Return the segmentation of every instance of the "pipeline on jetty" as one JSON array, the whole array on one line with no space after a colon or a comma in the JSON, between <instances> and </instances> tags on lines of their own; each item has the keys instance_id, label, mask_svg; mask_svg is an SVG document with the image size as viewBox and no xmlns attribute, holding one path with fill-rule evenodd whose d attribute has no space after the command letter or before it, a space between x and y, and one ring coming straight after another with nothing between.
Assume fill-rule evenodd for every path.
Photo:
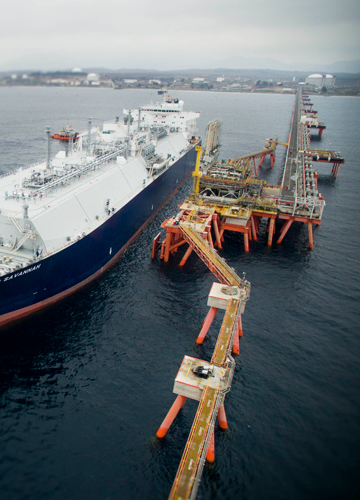
<instances>
[{"instance_id":1,"label":"pipeline on jetty","mask_svg":"<svg viewBox=\"0 0 360 500\"><path fill-rule=\"evenodd\" d=\"M165 221L161 226L167 230L167 236L160 246L160 235L154 243L153 258L161 247L161 258L167 261L171 253L184 243L190 243L173 228L177 221L206 221L204 229L198 232L207 239L211 247L222 248L224 231L235 231L243 234L245 251L249 251L249 241L257 241L260 225L265 220L267 224L267 244L271 246L275 237L276 221L283 222L275 241L280 244L294 222L307 225L310 250L314 247L313 236L313 225L320 225L325 205L322 194L318 192L318 174L314 169L313 162L333 163L331 175L336 179L340 166L345 160L340 152L310 149L310 130L320 124L317 117L309 114L309 101L304 91L299 90L296 97L291 123L290 133L287 142L282 143L275 139L266 139L264 149L223 162L216 161L218 152L216 146L211 152L207 150L200 164L201 154L198 150L198 159L194 173L194 185L192 193L180 207L180 211L176 216ZM285 164L280 185L271 185L258 178L258 171L266 156L270 156L272 169L275 158L275 151L278 144L285 145L287 149ZM213 130L221 125L217 120L208 131L218 138L218 130ZM191 244L181 263L183 265L193 249ZM207 137L206 144L213 144L212 140ZM321 131L326 126L321 122Z\"/></svg>"},{"instance_id":2,"label":"pipeline on jetty","mask_svg":"<svg viewBox=\"0 0 360 500\"><path fill-rule=\"evenodd\" d=\"M161 227L166 230L166 237L161 241L161 232L153 240L152 255L153 259L160 250L160 258L167 262L171 254L177 251L182 245L188 246L179 264L183 267L193 250L220 282L212 285L208 299L209 310L196 341L202 343L219 309L225 311L217 342L210 362L191 357L185 356L175 379L173 391L177 396L173 405L156 433L158 438L164 437L187 398L197 400L199 405L168 500L195 499L205 462L213 462L215 458L214 429L216 417L222 430L228 428L223 400L230 390L235 366L233 355L240 353L239 341L243 334L241 318L250 295L250 283L245 278L245 272L241 279L218 253L223 244L225 230L243 233L245 251L249 251L249 240L257 241L260 225L265 218L267 226L267 244L272 246L277 220L283 221L276 243L281 243L293 223L299 222L308 226L309 248L313 248L312 226L321 224L325 202L317 187L318 173L314 171L313 162L333 163L332 175L336 180L340 164L344 164L344 158L339 152L310 149L310 130L317 129L320 140L325 128L324 122L319 122L308 95L300 88L296 96L287 142L282 143L275 139L267 139L263 149L227 161L218 162L218 141L221 122L217 120L208 125L204 149L196 147L198 155L193 176L194 180L192 192L180 206L178 214L165 220ZM258 170L268 155L273 169L277 144L284 145L287 149L284 169L280 185L270 185L257 178Z\"/></svg>"}]
</instances>

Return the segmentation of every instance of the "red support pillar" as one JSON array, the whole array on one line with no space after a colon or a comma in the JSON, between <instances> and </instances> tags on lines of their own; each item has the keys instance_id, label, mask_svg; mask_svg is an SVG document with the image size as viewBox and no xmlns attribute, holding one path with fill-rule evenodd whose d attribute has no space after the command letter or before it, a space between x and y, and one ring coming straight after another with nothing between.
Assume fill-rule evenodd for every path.
<instances>
[{"instance_id":1,"label":"red support pillar","mask_svg":"<svg viewBox=\"0 0 360 500\"><path fill-rule=\"evenodd\" d=\"M249 252L249 237L247 232L244 232L244 243L245 251Z\"/></svg>"},{"instance_id":2,"label":"red support pillar","mask_svg":"<svg viewBox=\"0 0 360 500\"><path fill-rule=\"evenodd\" d=\"M277 243L281 243L290 227L292 224L293 220L290 219L285 222L280 231L281 234L278 240L277 239Z\"/></svg>"},{"instance_id":3,"label":"red support pillar","mask_svg":"<svg viewBox=\"0 0 360 500\"><path fill-rule=\"evenodd\" d=\"M258 168L260 168L264 160L265 156L265 154L263 154L260 159L258 166Z\"/></svg>"},{"instance_id":4,"label":"red support pillar","mask_svg":"<svg viewBox=\"0 0 360 500\"><path fill-rule=\"evenodd\" d=\"M170 250L170 253L177 252L179 244L179 240L182 240L182 235L178 233L174 233L173 236L172 241L172 245L169 250Z\"/></svg>"},{"instance_id":5,"label":"red support pillar","mask_svg":"<svg viewBox=\"0 0 360 500\"><path fill-rule=\"evenodd\" d=\"M177 251L179 247L186 243L186 240L177 238L174 238L173 244L174 245L170 246L169 252L172 253ZM180 236L176 234L175 234L174 236ZM174 242L177 241L176 243Z\"/></svg>"},{"instance_id":6,"label":"red support pillar","mask_svg":"<svg viewBox=\"0 0 360 500\"><path fill-rule=\"evenodd\" d=\"M180 266L186 265L185 264L192 251L192 247L190 245L189 247L185 253L180 263Z\"/></svg>"},{"instance_id":7,"label":"red support pillar","mask_svg":"<svg viewBox=\"0 0 360 500\"><path fill-rule=\"evenodd\" d=\"M178 395L172 406L169 411L156 434L157 438L163 438L166 434L171 425L176 417L178 413L183 406L186 400L185 396Z\"/></svg>"},{"instance_id":8,"label":"red support pillar","mask_svg":"<svg viewBox=\"0 0 360 500\"><path fill-rule=\"evenodd\" d=\"M319 173L317 172L314 173L315 184L315 188L317 191L318 187L318 183Z\"/></svg>"},{"instance_id":9,"label":"red support pillar","mask_svg":"<svg viewBox=\"0 0 360 500\"><path fill-rule=\"evenodd\" d=\"M271 169L273 169L273 167L275 160L275 154L270 154L271 164Z\"/></svg>"},{"instance_id":10,"label":"red support pillar","mask_svg":"<svg viewBox=\"0 0 360 500\"><path fill-rule=\"evenodd\" d=\"M314 248L313 240L313 236L312 223L310 222L308 222L308 230L309 244L309 248L312 249Z\"/></svg>"},{"instance_id":11,"label":"red support pillar","mask_svg":"<svg viewBox=\"0 0 360 500\"><path fill-rule=\"evenodd\" d=\"M215 235L217 247L221 249L222 248L220 235L218 221L218 215L216 215L213 220L213 224Z\"/></svg>"},{"instance_id":12,"label":"red support pillar","mask_svg":"<svg viewBox=\"0 0 360 500\"><path fill-rule=\"evenodd\" d=\"M212 306L209 310L207 315L205 319L201 330L197 338L196 343L201 345L213 321L218 310L217 308L213 307Z\"/></svg>"},{"instance_id":13,"label":"red support pillar","mask_svg":"<svg viewBox=\"0 0 360 500\"><path fill-rule=\"evenodd\" d=\"M239 337L242 337L243 335L242 318L241 313L239 316L238 323L238 327Z\"/></svg>"},{"instance_id":14,"label":"red support pillar","mask_svg":"<svg viewBox=\"0 0 360 500\"><path fill-rule=\"evenodd\" d=\"M220 232L220 239L222 243L224 240L224 236L223 236L225 229L221 229Z\"/></svg>"},{"instance_id":15,"label":"red support pillar","mask_svg":"<svg viewBox=\"0 0 360 500\"><path fill-rule=\"evenodd\" d=\"M161 233L159 232L157 236L153 239L152 252L152 259L155 258L156 255L158 250L160 235L161 237Z\"/></svg>"},{"instance_id":16,"label":"red support pillar","mask_svg":"<svg viewBox=\"0 0 360 500\"><path fill-rule=\"evenodd\" d=\"M218 420L220 428L224 430L228 429L228 425L225 410L224 405L220 407L218 411Z\"/></svg>"},{"instance_id":17,"label":"red support pillar","mask_svg":"<svg viewBox=\"0 0 360 500\"><path fill-rule=\"evenodd\" d=\"M207 462L212 463L215 461L215 447L214 428L211 433L211 436L207 452L206 457Z\"/></svg>"},{"instance_id":18,"label":"red support pillar","mask_svg":"<svg viewBox=\"0 0 360 500\"><path fill-rule=\"evenodd\" d=\"M274 233L275 219L271 217L269 226L268 241L268 245L270 246L272 245L273 233Z\"/></svg>"},{"instance_id":19,"label":"red support pillar","mask_svg":"<svg viewBox=\"0 0 360 500\"><path fill-rule=\"evenodd\" d=\"M255 224L255 220L254 217L256 216L251 215L251 219L252 235L254 240L257 241L257 233Z\"/></svg>"},{"instance_id":20,"label":"red support pillar","mask_svg":"<svg viewBox=\"0 0 360 500\"><path fill-rule=\"evenodd\" d=\"M340 162L339 164L338 162L333 164L332 173L335 179L337 178L338 173L340 165Z\"/></svg>"},{"instance_id":21,"label":"red support pillar","mask_svg":"<svg viewBox=\"0 0 360 500\"><path fill-rule=\"evenodd\" d=\"M207 237L209 244L212 247L210 248L214 248L213 239L212 241L211 231L209 230L208 234L207 232Z\"/></svg>"},{"instance_id":22,"label":"red support pillar","mask_svg":"<svg viewBox=\"0 0 360 500\"><path fill-rule=\"evenodd\" d=\"M234 334L234 339L232 349L233 354L239 354L240 350L239 343L239 337L238 328L236 328L236 330Z\"/></svg>"},{"instance_id":23,"label":"red support pillar","mask_svg":"<svg viewBox=\"0 0 360 500\"><path fill-rule=\"evenodd\" d=\"M257 177L257 172L256 159L254 156L253 159L254 169L255 177Z\"/></svg>"},{"instance_id":24,"label":"red support pillar","mask_svg":"<svg viewBox=\"0 0 360 500\"><path fill-rule=\"evenodd\" d=\"M161 259L165 258L164 257L165 247L165 240L163 240L161 244L160 260Z\"/></svg>"},{"instance_id":25,"label":"red support pillar","mask_svg":"<svg viewBox=\"0 0 360 500\"><path fill-rule=\"evenodd\" d=\"M167 231L166 236L165 243L164 260L166 262L168 262L169 258L169 253L171 243L172 235L170 231Z\"/></svg>"}]
</instances>

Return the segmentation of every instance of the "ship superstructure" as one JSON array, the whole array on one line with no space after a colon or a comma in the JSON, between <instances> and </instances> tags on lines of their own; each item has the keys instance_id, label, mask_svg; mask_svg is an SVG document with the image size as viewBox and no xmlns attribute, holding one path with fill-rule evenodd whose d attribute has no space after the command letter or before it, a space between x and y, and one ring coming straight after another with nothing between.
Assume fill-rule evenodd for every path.
<instances>
[{"instance_id":1,"label":"ship superstructure","mask_svg":"<svg viewBox=\"0 0 360 500\"><path fill-rule=\"evenodd\" d=\"M50 130L47 131L49 144L46 161L18 169L15 173L2 176L0 182L0 325L38 309L49 302L65 296L95 277L109 266L179 185L191 172L195 164L196 122L199 113L184 111L184 102L164 96L164 102L140 106L137 110L124 109L124 118L104 123L102 130L92 126L90 119L88 130L79 134L77 143L70 141L67 149L50 158ZM41 271L50 266L51 270L47 279ZM23 277L31 275L26 284ZM17 282L20 286L10 285Z\"/></svg>"}]
</instances>

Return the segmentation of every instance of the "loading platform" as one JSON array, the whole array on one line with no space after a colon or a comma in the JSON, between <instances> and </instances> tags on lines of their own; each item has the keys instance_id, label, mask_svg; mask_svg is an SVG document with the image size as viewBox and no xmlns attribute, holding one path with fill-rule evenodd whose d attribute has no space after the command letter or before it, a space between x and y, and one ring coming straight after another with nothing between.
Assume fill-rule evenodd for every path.
<instances>
[{"instance_id":1,"label":"loading platform","mask_svg":"<svg viewBox=\"0 0 360 500\"><path fill-rule=\"evenodd\" d=\"M310 158L312 162L331 163L333 164L332 170L331 172L334 178L336 179L339 171L340 165L345 162L343 155L339 152L335 151L313 150L308 150L303 153Z\"/></svg>"},{"instance_id":2,"label":"loading platform","mask_svg":"<svg viewBox=\"0 0 360 500\"><path fill-rule=\"evenodd\" d=\"M181 262L183 266L195 246L183 230L176 228L177 221L181 220L190 223L196 220L206 221L202 229L196 229L209 243L212 248L222 249L225 231L239 232L243 234L245 251L250 251L250 241L257 241L261 225L266 220L267 244L271 246L275 236L277 243L281 243L294 222L307 225L308 232L309 248L313 249L313 226L320 226L325 205L322 195L318 191L318 172L314 171L313 162L333 163L332 174L336 179L341 164L345 161L340 152L333 151L315 150L310 147L309 118L304 112L303 93L299 90L296 97L291 123L290 133L287 142L281 143L276 139L267 139L265 147L261 150L226 161L219 162L215 161L200 162L200 151L198 151L198 159L194 174L194 184L193 191L186 201L180 206L180 213L164 222L162 226L167 232L167 236L161 245L158 239L153 248L153 258L161 247L161 258L167 261L170 255L186 242L190 245ZM269 185L264 181L256 178L258 169L266 155L275 158L275 150L278 143L286 146L286 158L282 178L279 185ZM277 221L283 222L277 236ZM206 159L210 158L212 153L207 150ZM260 157L260 163L255 164Z\"/></svg>"},{"instance_id":3,"label":"loading platform","mask_svg":"<svg viewBox=\"0 0 360 500\"><path fill-rule=\"evenodd\" d=\"M275 155L276 147L278 143L277 139L272 139L268 138L270 139L266 139L265 145L263 149L252 153L246 154L232 160L229 160L228 164L237 167L246 164L248 165L252 160L253 164L253 175L256 177L258 174L257 168L261 167L262 164L266 156L270 156L271 166L272 169L275 161ZM257 165L255 161L259 159L259 163Z\"/></svg>"}]
</instances>

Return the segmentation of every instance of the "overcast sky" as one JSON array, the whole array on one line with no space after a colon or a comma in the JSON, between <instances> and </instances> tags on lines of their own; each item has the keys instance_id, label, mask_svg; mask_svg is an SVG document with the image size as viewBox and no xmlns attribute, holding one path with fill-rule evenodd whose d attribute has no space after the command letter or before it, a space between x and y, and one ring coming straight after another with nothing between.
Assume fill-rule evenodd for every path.
<instances>
[{"instance_id":1,"label":"overcast sky","mask_svg":"<svg viewBox=\"0 0 360 500\"><path fill-rule=\"evenodd\" d=\"M194 68L239 67L242 58L275 59L286 64L328 64L338 61L360 59L359 15L360 11L360 0L184 0L180 1L164 0L66 0L56 2L49 0L9 0L2 5L0 20L0 70L31 69L51 70L78 67L137 68L165 70Z\"/></svg>"}]
</instances>

